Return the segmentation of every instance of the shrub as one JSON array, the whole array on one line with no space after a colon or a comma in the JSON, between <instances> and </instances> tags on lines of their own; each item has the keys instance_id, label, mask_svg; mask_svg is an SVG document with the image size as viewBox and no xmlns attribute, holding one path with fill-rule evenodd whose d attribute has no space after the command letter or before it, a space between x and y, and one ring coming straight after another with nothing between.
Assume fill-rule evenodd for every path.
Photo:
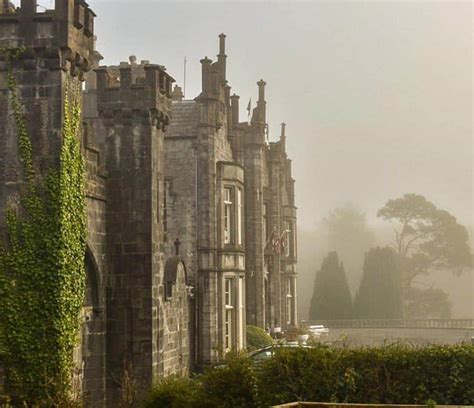
<instances>
[{"instance_id":1,"label":"shrub","mask_svg":"<svg viewBox=\"0 0 474 408\"><path fill-rule=\"evenodd\" d=\"M204 374L189 378L173 376L162 379L154 386L144 404L144 408L245 408L258 406L257 399L257 378L252 363L241 353L229 353L226 358L225 363L216 368L208 369Z\"/></svg>"},{"instance_id":2,"label":"shrub","mask_svg":"<svg viewBox=\"0 0 474 408\"><path fill-rule=\"evenodd\" d=\"M169 376L158 381L152 389L147 398L144 404L144 408L159 408L163 407L176 408L191 408L196 407L198 402L201 397L200 393L199 382L195 379L179 377L180 376Z\"/></svg>"},{"instance_id":3,"label":"shrub","mask_svg":"<svg viewBox=\"0 0 474 408\"><path fill-rule=\"evenodd\" d=\"M284 332L284 337L286 341L299 341L300 337L300 336L307 335L311 335L311 333L306 326L297 326L297 327L293 327L289 329Z\"/></svg>"},{"instance_id":4,"label":"shrub","mask_svg":"<svg viewBox=\"0 0 474 408\"><path fill-rule=\"evenodd\" d=\"M250 325L246 325L246 329L247 351L253 351L273 344L273 340L270 335L269 335L262 329L258 327Z\"/></svg>"},{"instance_id":5,"label":"shrub","mask_svg":"<svg viewBox=\"0 0 474 408\"><path fill-rule=\"evenodd\" d=\"M257 399L258 395L257 380L257 374L251 361L243 354L232 352L227 355L225 365L218 368L208 370L200 379L202 385L203 397L201 401L202 406L216 408L245 408L258 406Z\"/></svg>"},{"instance_id":6,"label":"shrub","mask_svg":"<svg viewBox=\"0 0 474 408\"><path fill-rule=\"evenodd\" d=\"M198 408L260 408L297 401L379 404L431 404L435 401L441 405L474 405L474 345L413 347L399 345L377 348L360 348L356 349L338 348L321 345L314 348L277 348L274 357L255 368L249 359L239 354L231 354L222 368L215 368L191 380L173 377L158 384L151 393L147 408L169 407Z\"/></svg>"},{"instance_id":7,"label":"shrub","mask_svg":"<svg viewBox=\"0 0 474 408\"><path fill-rule=\"evenodd\" d=\"M324 346L313 348L282 349L277 351L274 358L263 364L259 385L260 394L265 405L274 405L297 400L310 401L388 404L424 404L430 399L444 405L472 405L474 401L474 347L470 345L450 346L431 346L420 348L398 345L379 348L337 349Z\"/></svg>"}]
</instances>

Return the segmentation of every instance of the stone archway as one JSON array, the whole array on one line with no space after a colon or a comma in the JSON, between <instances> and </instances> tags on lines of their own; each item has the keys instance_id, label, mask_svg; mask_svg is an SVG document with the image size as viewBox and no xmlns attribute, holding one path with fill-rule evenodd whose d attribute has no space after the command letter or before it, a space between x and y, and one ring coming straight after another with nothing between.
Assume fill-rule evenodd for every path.
<instances>
[{"instance_id":1,"label":"stone archway","mask_svg":"<svg viewBox=\"0 0 474 408\"><path fill-rule=\"evenodd\" d=\"M85 258L86 286L83 307L81 315L82 322L79 337L79 344L75 352L76 371L74 384L75 388L82 394L86 404L101 399L96 394L105 392L105 325L103 309L102 305L103 301L100 295L100 273L98 265L91 249L87 246Z\"/></svg>"}]
</instances>

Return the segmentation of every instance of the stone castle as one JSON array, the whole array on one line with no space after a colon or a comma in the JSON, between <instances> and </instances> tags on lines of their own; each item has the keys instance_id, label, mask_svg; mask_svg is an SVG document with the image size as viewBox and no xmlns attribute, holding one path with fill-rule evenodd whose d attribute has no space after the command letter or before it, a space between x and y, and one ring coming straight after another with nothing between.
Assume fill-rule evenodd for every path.
<instances>
[{"instance_id":1,"label":"stone castle","mask_svg":"<svg viewBox=\"0 0 474 408\"><path fill-rule=\"evenodd\" d=\"M18 8L5 0L0 8L0 47L26 49L13 68L34 148L35 165L40 172L59 165L65 89L69 82L82 82L83 116L82 149L86 164L88 236L86 258L87 283L81 346L77 356L83 392L92 406L113 406L120 397L122 372L127 366L142 389L149 386L154 377L177 373L184 374L218 362L228 350L246 348L245 327L249 324L276 331L297 325L296 267L297 249L297 222L291 160L287 157L285 123L278 141L267 142L265 81L258 81L258 102L248 122L239 119L239 96L232 94L226 74L225 34L220 34L218 60L202 59L202 91L195 99L187 100L164 66L134 59L116 66L100 66L101 54L95 49L94 28L95 14L84 0L56 0L54 10L38 10L35 0L22 0ZM5 221L4 207L18 195L22 182L17 136L9 96L5 61L0 61L0 233Z\"/></svg>"}]
</instances>

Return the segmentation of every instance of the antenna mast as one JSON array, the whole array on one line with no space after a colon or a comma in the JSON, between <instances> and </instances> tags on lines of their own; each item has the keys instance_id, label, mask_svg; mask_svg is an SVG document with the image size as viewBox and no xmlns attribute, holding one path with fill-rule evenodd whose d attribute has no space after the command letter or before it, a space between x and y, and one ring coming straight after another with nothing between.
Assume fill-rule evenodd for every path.
<instances>
[{"instance_id":1,"label":"antenna mast","mask_svg":"<svg viewBox=\"0 0 474 408\"><path fill-rule=\"evenodd\" d=\"M186 92L186 72L187 60L185 56L184 59L184 73L183 94L185 100Z\"/></svg>"}]
</instances>

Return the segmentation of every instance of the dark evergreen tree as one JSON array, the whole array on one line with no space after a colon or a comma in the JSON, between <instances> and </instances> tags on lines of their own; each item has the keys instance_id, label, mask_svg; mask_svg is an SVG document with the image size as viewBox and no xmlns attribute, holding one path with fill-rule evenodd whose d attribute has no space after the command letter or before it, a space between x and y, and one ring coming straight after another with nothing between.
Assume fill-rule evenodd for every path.
<instances>
[{"instance_id":1,"label":"dark evergreen tree","mask_svg":"<svg viewBox=\"0 0 474 408\"><path fill-rule=\"evenodd\" d=\"M352 315L352 300L343 265L340 261L336 252L330 252L324 259L321 266L321 269L317 272L314 284L314 289L309 314L311 320L351 319Z\"/></svg>"},{"instance_id":2,"label":"dark evergreen tree","mask_svg":"<svg viewBox=\"0 0 474 408\"><path fill-rule=\"evenodd\" d=\"M401 284L401 276L397 261L397 255L391 248L387 247L383 248L377 247L366 253L365 258L362 278L359 290L354 300L354 317L362 319L393 319L402 317Z\"/></svg>"}]
</instances>

